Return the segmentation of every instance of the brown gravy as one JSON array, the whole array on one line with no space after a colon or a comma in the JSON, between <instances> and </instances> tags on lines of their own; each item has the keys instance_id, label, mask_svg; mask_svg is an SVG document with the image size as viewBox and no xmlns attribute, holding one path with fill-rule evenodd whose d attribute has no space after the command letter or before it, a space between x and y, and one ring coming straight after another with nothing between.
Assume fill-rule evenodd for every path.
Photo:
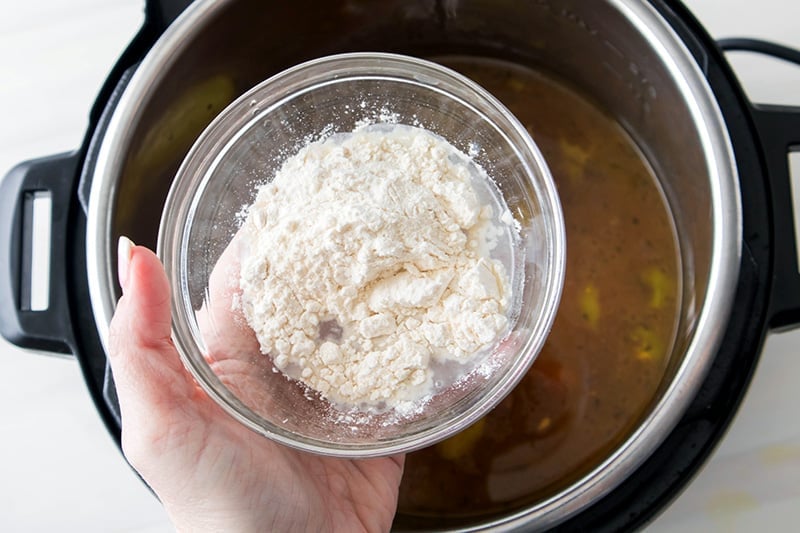
<instances>
[{"instance_id":1,"label":"brown gravy","mask_svg":"<svg viewBox=\"0 0 800 533\"><path fill-rule=\"evenodd\" d=\"M444 63L472 78L500 99L530 131L546 159L557 184L565 216L567 239L567 266L564 290L555 325L541 354L521 384L489 415L462 433L442 443L409 455L401 488L397 523L442 519L442 526L450 520L512 510L552 495L592 469L628 436L651 404L665 372L674 337L679 299L679 263L674 225L654 174L630 137L613 118L556 79L516 65L490 60L448 58Z\"/></svg>"}]
</instances>

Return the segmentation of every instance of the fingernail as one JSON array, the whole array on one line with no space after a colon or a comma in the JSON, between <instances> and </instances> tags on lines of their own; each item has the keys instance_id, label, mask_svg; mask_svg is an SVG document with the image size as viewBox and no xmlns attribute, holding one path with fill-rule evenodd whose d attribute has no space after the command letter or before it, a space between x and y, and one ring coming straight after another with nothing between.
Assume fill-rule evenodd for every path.
<instances>
[{"instance_id":1,"label":"fingernail","mask_svg":"<svg viewBox=\"0 0 800 533\"><path fill-rule=\"evenodd\" d=\"M118 243L118 249L117 253L118 257L118 277L120 285L124 291L128 281L128 274L131 255L134 244L131 240L124 236L120 236Z\"/></svg>"}]
</instances>

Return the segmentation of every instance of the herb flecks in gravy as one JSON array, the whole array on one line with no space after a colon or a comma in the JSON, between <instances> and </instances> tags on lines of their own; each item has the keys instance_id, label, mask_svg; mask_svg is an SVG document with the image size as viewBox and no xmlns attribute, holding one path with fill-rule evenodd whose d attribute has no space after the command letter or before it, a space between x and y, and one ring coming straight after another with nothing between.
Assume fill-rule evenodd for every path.
<instances>
[{"instance_id":1,"label":"herb flecks in gravy","mask_svg":"<svg viewBox=\"0 0 800 533\"><path fill-rule=\"evenodd\" d=\"M452 439L408 456L401 490L398 520L413 516L451 517L486 514L511 509L554 494L592 469L628 436L652 403L665 371L674 336L679 299L679 263L673 223L651 168L619 124L583 97L550 77L503 62L451 58L443 62L475 80L506 104L527 128L542 151L557 184L565 216L567 239L567 266L564 290L557 318L544 350L520 385L486 418Z\"/></svg>"}]
</instances>

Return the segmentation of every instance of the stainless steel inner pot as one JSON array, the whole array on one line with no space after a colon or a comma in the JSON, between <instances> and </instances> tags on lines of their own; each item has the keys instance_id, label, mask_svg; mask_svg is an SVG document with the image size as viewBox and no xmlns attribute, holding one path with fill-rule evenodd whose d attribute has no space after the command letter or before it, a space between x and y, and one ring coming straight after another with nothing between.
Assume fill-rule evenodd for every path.
<instances>
[{"instance_id":1,"label":"stainless steel inner pot","mask_svg":"<svg viewBox=\"0 0 800 533\"><path fill-rule=\"evenodd\" d=\"M102 139L90 194L87 230L87 262L92 308L103 343L119 292L115 279L115 242L124 233L140 244L155 246L160 213L174 173L196 136L227 103L260 81L286 67L314 57L345 51L389 51L425 57L446 54L471 55L500 58L552 72L570 82L616 117L636 141L657 173L675 219L681 255L683 296L677 338L659 398L639 426L615 452L585 476L549 499L474 527L543 529L568 518L613 489L642 463L671 430L701 384L724 331L738 274L742 221L737 174L726 129L710 87L682 42L650 4L637 0L495 2L491 0L349 0L322 2L303 0L269 6L258 0L200 0L191 5L150 51L124 91Z\"/></svg>"}]
</instances>

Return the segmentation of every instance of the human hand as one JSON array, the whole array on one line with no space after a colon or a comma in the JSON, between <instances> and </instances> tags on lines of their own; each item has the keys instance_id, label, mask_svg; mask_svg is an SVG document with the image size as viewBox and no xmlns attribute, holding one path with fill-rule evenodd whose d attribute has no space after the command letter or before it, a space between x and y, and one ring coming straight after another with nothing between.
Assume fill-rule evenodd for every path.
<instances>
[{"instance_id":1,"label":"human hand","mask_svg":"<svg viewBox=\"0 0 800 533\"><path fill-rule=\"evenodd\" d=\"M239 424L207 396L187 373L172 342L169 286L163 267L154 253L123 238L119 246L119 277L123 292L110 326L109 357L117 389L122 417L122 448L128 460L159 497L178 531L388 531L395 512L404 458L400 456L365 460L346 460L307 454L277 444Z\"/></svg>"}]
</instances>

